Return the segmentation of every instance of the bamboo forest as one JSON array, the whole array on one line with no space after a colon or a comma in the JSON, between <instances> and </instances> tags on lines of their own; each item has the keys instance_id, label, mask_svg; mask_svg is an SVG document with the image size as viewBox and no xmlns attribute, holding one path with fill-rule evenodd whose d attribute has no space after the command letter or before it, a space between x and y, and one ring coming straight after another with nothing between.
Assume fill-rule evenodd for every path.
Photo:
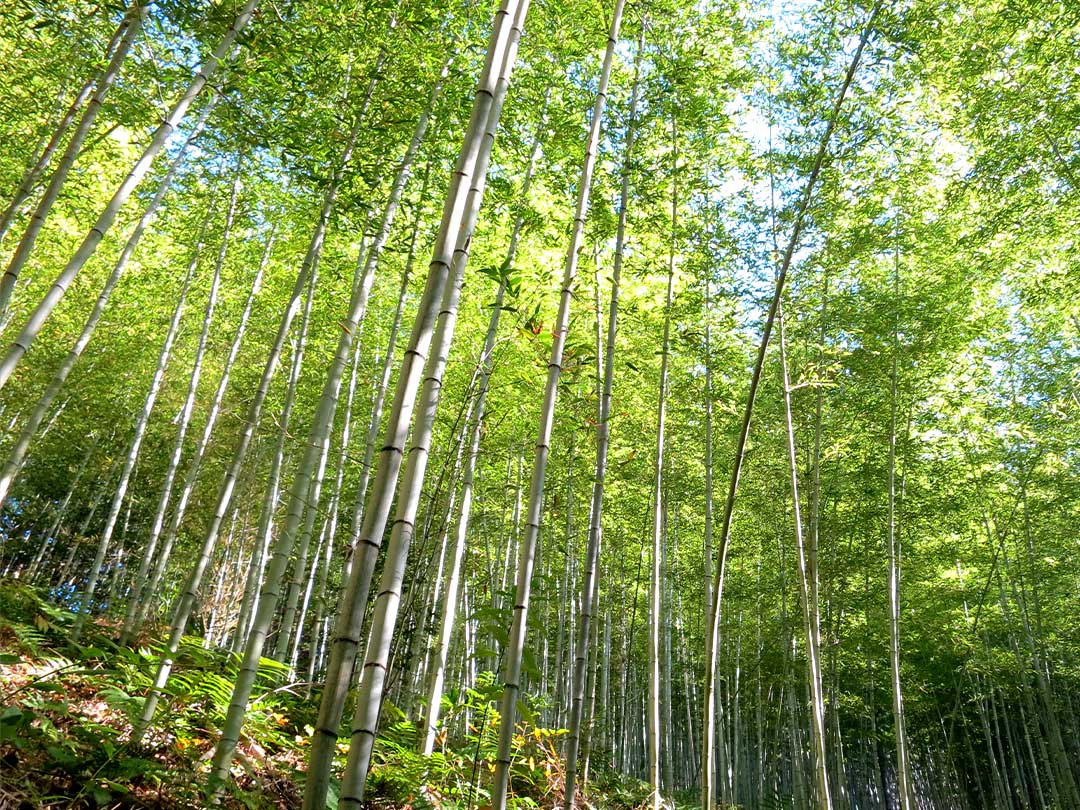
<instances>
[{"instance_id":1,"label":"bamboo forest","mask_svg":"<svg viewBox=\"0 0 1080 810\"><path fill-rule=\"evenodd\" d=\"M1054 0L0 0L0 809L454 810L1080 810L1080 3Z\"/></svg>"}]
</instances>

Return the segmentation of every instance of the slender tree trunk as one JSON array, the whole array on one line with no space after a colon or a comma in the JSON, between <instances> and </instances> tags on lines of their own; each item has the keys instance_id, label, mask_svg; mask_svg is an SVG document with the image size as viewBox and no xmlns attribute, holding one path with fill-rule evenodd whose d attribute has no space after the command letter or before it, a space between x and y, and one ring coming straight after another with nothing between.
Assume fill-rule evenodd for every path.
<instances>
[{"instance_id":1,"label":"slender tree trunk","mask_svg":"<svg viewBox=\"0 0 1080 810\"><path fill-rule=\"evenodd\" d=\"M659 810L661 803L661 740L667 738L662 731L661 698L661 641L660 637L664 614L662 599L662 560L664 556L663 495L663 472L666 430L666 415L670 338L671 312L676 257L677 203L678 185L676 176L678 155L676 126L673 118L672 125L673 152L672 163L671 241L665 301L665 313L657 413L657 430L653 472L650 601L649 663L650 667L649 698L650 758L649 764L651 803L653 810ZM670 649L669 645L667 674L668 694L667 706L670 707ZM609 333L609 357L611 353L610 339L614 336Z\"/></svg>"},{"instance_id":2,"label":"slender tree trunk","mask_svg":"<svg viewBox=\"0 0 1080 810\"><path fill-rule=\"evenodd\" d=\"M144 4L138 0L133 0L120 27L123 32L106 67L95 82L95 91L87 104L43 195L29 221L21 239L0 281L0 317L5 313L21 270L28 259L41 229L66 180L68 174L78 155L86 136L92 127L108 92L115 81L148 13L149 3Z\"/></svg>"},{"instance_id":3,"label":"slender tree trunk","mask_svg":"<svg viewBox=\"0 0 1080 810\"><path fill-rule=\"evenodd\" d=\"M316 225L265 363L259 385L250 404L243 428L220 488L215 508L196 561L173 611L169 639L141 716L133 732L133 740L138 741L152 720L161 692L171 672L175 655L195 605L204 574L211 561L221 527L231 505L237 481L261 415L262 409L288 334L310 276L318 264L330 215L361 128L362 119L358 117L347 140L345 148L324 195Z\"/></svg>"},{"instance_id":4,"label":"slender tree trunk","mask_svg":"<svg viewBox=\"0 0 1080 810\"><path fill-rule=\"evenodd\" d=\"M262 502L253 549L252 557L246 577L236 628L230 648L234 654L241 654L246 644L252 618L258 598L272 541L275 516L279 504L281 475L285 459L296 389L301 375L307 342L311 312L318 280L318 266L310 274L298 335L295 340L282 410L278 420L278 434Z\"/></svg>"},{"instance_id":5,"label":"slender tree trunk","mask_svg":"<svg viewBox=\"0 0 1080 810\"><path fill-rule=\"evenodd\" d=\"M567 465L565 500L564 557L556 607L556 650L553 674L555 685L554 705L550 725L555 728L563 727L568 686L564 673L564 661L569 652L568 631L573 619L568 608L573 587L572 578L572 563L576 551L574 517L574 503L573 474L575 457L574 435L571 434Z\"/></svg>"},{"instance_id":6,"label":"slender tree trunk","mask_svg":"<svg viewBox=\"0 0 1080 810\"><path fill-rule=\"evenodd\" d=\"M274 657L283 663L290 647L301 587L307 566L308 552L320 501L323 482L330 451L332 430L337 408L337 399L340 395L340 378L333 408L325 426L319 425L318 449L309 453L306 447L300 464L310 461L311 455L315 455L313 475L310 479L307 492L298 503L290 503L290 509L300 508L304 521L286 596L285 605L274 647ZM362 328L366 302L349 335L350 343ZM361 243L355 275L359 276L365 260L365 249ZM346 359L352 351L351 344L346 350ZM356 340L358 349L362 341ZM315 426L310 433L315 434ZM261 603L262 596L261 591L259 597Z\"/></svg>"},{"instance_id":7,"label":"slender tree trunk","mask_svg":"<svg viewBox=\"0 0 1080 810\"><path fill-rule=\"evenodd\" d=\"M201 132L207 118L213 107L213 103L207 105L201 117L162 179L154 195L126 243L77 340L53 376L33 410L11 450L0 476L0 508L4 504L12 484L22 467L33 439L53 402L63 387L71 371L89 343L117 284L147 227L151 224L178 171L185 162L191 146Z\"/></svg>"},{"instance_id":8,"label":"slender tree trunk","mask_svg":"<svg viewBox=\"0 0 1080 810\"><path fill-rule=\"evenodd\" d=\"M807 794L805 782L805 765L803 757L803 748L802 733L799 720L798 705L795 699L795 688L792 682L785 691L788 723L788 738L790 757L790 764L792 775L792 794L794 807L808 807ZM794 656L794 636L789 633L785 647L789 653L784 663L789 667Z\"/></svg>"},{"instance_id":9,"label":"slender tree trunk","mask_svg":"<svg viewBox=\"0 0 1080 810\"><path fill-rule=\"evenodd\" d=\"M313 474L310 480L308 492L302 502L304 520L293 564L293 572L288 581L288 586L285 596L285 603L274 646L274 658L284 664L292 640L301 589L305 580L310 544L321 500L322 488L331 447L331 436L334 419L331 415L325 430L325 434L320 442ZM280 598L280 592L275 600L275 612ZM297 637L300 628L295 627ZM338 393L340 397L340 380Z\"/></svg>"},{"instance_id":10,"label":"slender tree trunk","mask_svg":"<svg viewBox=\"0 0 1080 810\"><path fill-rule=\"evenodd\" d=\"M576 805L575 788L587 673L592 606L597 585L604 489L610 433L610 420L618 310L621 274L624 257L626 223L629 204L630 176L636 130L640 87L640 69L644 45L644 25L635 58L634 77L629 117L624 146L619 210L607 327L603 382L598 419L596 462L590 512L590 523L583 578L580 616L571 690L571 706L566 753L566 787L563 807L568 810ZM659 766L657 766L656 790L651 800L655 810L659 801Z\"/></svg>"},{"instance_id":11,"label":"slender tree trunk","mask_svg":"<svg viewBox=\"0 0 1080 810\"><path fill-rule=\"evenodd\" d=\"M832 804L828 774L824 714L824 704L818 635L814 620L817 611L813 602L815 595L803 529L799 496L796 442L792 414L791 391L787 361L783 309L781 304L778 311L780 360L781 364L786 441L790 478L799 589L807 660L807 675L810 694L810 713L816 805L820 810L831 810Z\"/></svg>"},{"instance_id":12,"label":"slender tree trunk","mask_svg":"<svg viewBox=\"0 0 1080 810\"><path fill-rule=\"evenodd\" d=\"M815 399L813 419L813 441L810 464L811 480L808 502L809 510L807 530L807 566L813 591L811 603L816 642L819 653L822 648L821 637L821 607L819 558L822 490L821 482L824 394L824 380L815 380ZM826 725L832 728L834 740L833 791L834 805L840 810L846 810L850 807L846 761L840 725L839 696L839 679L837 667L838 648L834 644L830 649L830 698L826 706ZM829 291L829 272L826 266L822 273L821 305L819 319L817 363L818 374L824 373ZM828 587L825 599L827 605L826 612L830 627L834 627L832 587Z\"/></svg>"},{"instance_id":13,"label":"slender tree trunk","mask_svg":"<svg viewBox=\"0 0 1080 810\"><path fill-rule=\"evenodd\" d=\"M510 35L512 13L518 0L504 0L496 19L471 118L447 196L427 280L399 377L372 491L368 499L359 538L358 559L353 563L338 613L327 675L311 750L303 806L305 810L323 810L333 757L345 700L358 647L363 615L376 559L391 506L421 374L431 342L435 318L451 268L458 237L468 209L469 187L485 147L485 130L494 101ZM366 777L366 761L361 769L355 757L359 752L350 748L349 784L343 783L340 800L348 806L359 800ZM388 634L381 655L388 654L390 638Z\"/></svg>"},{"instance_id":14,"label":"slender tree trunk","mask_svg":"<svg viewBox=\"0 0 1080 810\"><path fill-rule=\"evenodd\" d=\"M79 111L90 97L99 78L99 74L90 77L84 82L43 147L34 164L26 169L11 200L0 219L0 243L4 239L21 206L33 193L38 182L47 169L64 136L74 121ZM105 58L111 61L113 55L129 26L129 18L126 13L105 49ZM57 98L57 105L61 105L64 94L63 89ZM42 142L46 141L43 135Z\"/></svg>"},{"instance_id":15,"label":"slender tree trunk","mask_svg":"<svg viewBox=\"0 0 1080 810\"><path fill-rule=\"evenodd\" d=\"M730 707L731 725L729 743L730 757L730 791L733 802L737 804L743 801L746 770L740 766L740 755L743 749L742 742L741 680L742 672L741 654L742 640L741 634L734 632L734 664L731 682L728 687L728 700ZM737 614L735 624L737 628L742 626L742 611ZM733 641L729 640L729 646Z\"/></svg>"},{"instance_id":16,"label":"slender tree trunk","mask_svg":"<svg viewBox=\"0 0 1080 810\"><path fill-rule=\"evenodd\" d=\"M833 132L838 122L840 110L871 32L879 6L875 5L864 28L827 122L813 166L797 208L791 235L780 266L771 303L766 318L748 391L746 405L736 443L736 453L722 519L717 563L712 588L711 611L706 632L706 662L702 744L702 810L712 810L715 801L713 775L713 744L715 724L716 698L715 690L716 654L719 636L721 604L727 555L736 496L750 428L756 394L773 325L789 268L802 230L806 211L823 164Z\"/></svg>"},{"instance_id":17,"label":"slender tree trunk","mask_svg":"<svg viewBox=\"0 0 1080 810\"><path fill-rule=\"evenodd\" d=\"M115 220L120 210L147 173L168 138L183 119L188 109L207 84L221 62L230 52L237 37L252 17L259 0L247 0L182 96L154 132L149 143L99 216L97 220L42 300L35 308L0 363L0 390L5 385L18 363L81 269L91 257Z\"/></svg>"},{"instance_id":18,"label":"slender tree trunk","mask_svg":"<svg viewBox=\"0 0 1080 810\"><path fill-rule=\"evenodd\" d=\"M323 529L325 559L320 572L315 592L315 613L312 625L314 637L309 661L308 694L316 671L326 607L326 591L336 535L340 497L346 467L349 457L353 405L361 356L361 345L359 341L354 351L346 401L334 487ZM297 632L290 659L290 671L294 671L298 660L300 644L302 634Z\"/></svg>"},{"instance_id":19,"label":"slender tree trunk","mask_svg":"<svg viewBox=\"0 0 1080 810\"><path fill-rule=\"evenodd\" d=\"M705 283L704 363L705 435L704 519L703 538L705 571L705 617L711 617L713 612L712 572L714 568L713 555L714 491L712 362L711 357L711 279L707 275ZM716 767L713 743L704 739L705 734L715 734L715 722L703 728L701 771L700 777L703 792L705 789L705 774L715 775ZM710 775L709 788L711 802L715 801ZM712 690L716 690L715 675Z\"/></svg>"},{"instance_id":20,"label":"slender tree trunk","mask_svg":"<svg viewBox=\"0 0 1080 810\"><path fill-rule=\"evenodd\" d=\"M326 614L327 607L326 598L330 569L333 558L333 543L338 515L332 513L330 518L324 525L324 532L328 538L324 547L325 557L315 592L315 612L312 622L312 637L307 672L307 682L304 695L305 699L310 699L312 690L316 683L316 678L324 665L329 629L329 624ZM291 665L294 670L299 660L299 643L294 648L296 660Z\"/></svg>"},{"instance_id":21,"label":"slender tree trunk","mask_svg":"<svg viewBox=\"0 0 1080 810\"><path fill-rule=\"evenodd\" d=\"M611 638L612 628L612 614L610 608L605 611L604 624L602 670L600 688L600 714L603 722L598 736L599 746L610 750L611 742L614 738L614 728L611 695L611 676L612 662L611 658L612 642ZM610 764L610 758L606 761Z\"/></svg>"},{"instance_id":22,"label":"slender tree trunk","mask_svg":"<svg viewBox=\"0 0 1080 810\"><path fill-rule=\"evenodd\" d=\"M524 532L519 553L513 617L504 663L504 692L500 712L500 730L494 783L491 800L493 810L506 810L512 739L514 731L532 578L544 496L544 477L549 454L554 412L570 315L570 309L587 214L612 64L622 18L624 0L615 0L614 8L578 188L578 198L564 270L559 308L554 332L531 476Z\"/></svg>"},{"instance_id":23,"label":"slender tree trunk","mask_svg":"<svg viewBox=\"0 0 1080 810\"><path fill-rule=\"evenodd\" d=\"M72 629L72 643L76 643L80 637L86 618L93 613L93 600L100 572L139 454L151 413L156 402L179 328L186 302L187 295L198 264L207 226L212 212L208 210L195 246L172 317L142 409L136 421L135 430L99 543L86 585L81 596L78 614Z\"/></svg>"},{"instance_id":24,"label":"slender tree trunk","mask_svg":"<svg viewBox=\"0 0 1080 810\"><path fill-rule=\"evenodd\" d=\"M368 251L362 270L355 282L348 312L324 386L291 491L288 513L269 568L245 651L220 739L215 750L213 780L221 784L228 778L230 765L239 736L266 635L277 607L280 583L285 571L309 492L311 472L319 456L325 456L345 368L348 362L353 337L363 320L381 251L389 236L412 165L426 131L431 114L440 95L450 64L448 58L430 94L427 106L419 118L410 143L401 162L385 208L379 231Z\"/></svg>"},{"instance_id":25,"label":"slender tree trunk","mask_svg":"<svg viewBox=\"0 0 1080 810\"><path fill-rule=\"evenodd\" d=\"M659 566L653 561L657 590L654 606L658 609L659 633L657 651L660 692L659 717L660 789L671 792L674 788L674 723L672 703L672 687L674 676L672 669L671 630L671 620L674 609L668 588L671 580L669 573L670 521L670 487L662 480L659 501L661 508L661 523L659 541L654 549L659 552Z\"/></svg>"},{"instance_id":26,"label":"slender tree trunk","mask_svg":"<svg viewBox=\"0 0 1080 810\"><path fill-rule=\"evenodd\" d=\"M203 637L203 649L211 649L215 644L215 637L222 611L222 599L225 588L226 574L229 568L229 559L236 535L236 524L239 512L239 507L233 509L229 527L223 543L222 558L219 564L216 580L209 599L210 615Z\"/></svg>"},{"instance_id":27,"label":"slender tree trunk","mask_svg":"<svg viewBox=\"0 0 1080 810\"><path fill-rule=\"evenodd\" d=\"M367 652L358 690L358 703L347 762L342 778L341 802L347 807L357 807L362 803L389 663L388 655L394 632L409 548L415 530L416 516L428 459L443 377L455 329L463 276L485 189L490 158L530 0L509 0L494 25L491 48L497 61L485 65L485 74L496 76L487 103L478 103L473 110L485 113L474 131L480 136L474 167L463 180L461 191L468 187L458 227L440 236L432 265L441 264L440 248L454 246L448 266L449 281L444 286L438 324L424 368L424 379L419 398L420 403L397 503L397 508L378 593L375 601ZM395 407L396 414L410 409ZM421 353L415 355L418 365ZM414 328L414 338L420 335Z\"/></svg>"},{"instance_id":28,"label":"slender tree trunk","mask_svg":"<svg viewBox=\"0 0 1080 810\"><path fill-rule=\"evenodd\" d=\"M288 667L288 678L291 682L295 677L297 661L301 644L306 640L311 646L317 639L305 639L304 628L316 580L322 567L324 549L327 541L326 523L324 522L317 540L315 553L312 558L312 563L308 570L305 586L298 605L295 623L296 629L288 648L280 656ZM312 507L309 511L309 515L314 514L316 510Z\"/></svg>"},{"instance_id":29,"label":"slender tree trunk","mask_svg":"<svg viewBox=\"0 0 1080 810\"><path fill-rule=\"evenodd\" d=\"M900 550L897 529L896 500L896 446L898 385L900 262L899 233L897 229L895 250L894 285L894 304L897 314L893 327L893 340L890 379L890 411L888 461L888 496L887 535L891 680L895 742L897 751L897 776L900 810L915 810L915 798L909 758L900 669Z\"/></svg>"},{"instance_id":30,"label":"slender tree trunk","mask_svg":"<svg viewBox=\"0 0 1080 810\"><path fill-rule=\"evenodd\" d=\"M387 56L387 49L385 45L380 51L374 67L361 110L361 116L366 112L376 86L381 76L381 72ZM419 228L420 217L418 212L410 249L409 259L406 264L405 276L398 304L397 322L400 323L400 312L404 306L405 293L407 292L408 275L411 268L416 239ZM356 541L355 537L351 540L349 552L345 565L342 580L347 582L349 566L352 560L352 552ZM368 455L363 466L362 481L366 481L370 464L370 456ZM427 173L425 172L423 191L421 193L418 211L422 208L422 202L427 185ZM391 33L397 27L396 17L392 17L389 26ZM358 527L358 522L354 511L353 525ZM378 419L374 415L375 408L373 405L373 418L376 422L376 432ZM360 500L361 496L358 496L357 510L361 509ZM362 483L361 490L366 489L366 483ZM269 535L265 548L269 549ZM236 647L234 651L239 652L241 647ZM246 643L246 632L244 640L241 644ZM388 380L389 371L386 374Z\"/></svg>"},{"instance_id":31,"label":"slender tree trunk","mask_svg":"<svg viewBox=\"0 0 1080 810\"><path fill-rule=\"evenodd\" d=\"M490 320L480 360L481 376L471 419L466 418L465 435L469 435L469 451L462 476L460 513L454 526L455 543L450 563L439 633L435 649L435 659L431 662L426 704L423 715L424 731L420 748L422 754L429 756L433 750L440 710L445 671L459 598L462 567L472 503L472 494L486 395L498 318L505 290L504 281L497 292L495 308Z\"/></svg>"},{"instance_id":32,"label":"slender tree trunk","mask_svg":"<svg viewBox=\"0 0 1080 810\"><path fill-rule=\"evenodd\" d=\"M684 773L684 788L692 788L699 770L696 766L696 753L698 749L695 745L694 714L697 698L690 652L682 642L676 646L677 655L680 659L680 666L683 672L683 682L686 717L686 746L684 750L685 761L683 769ZM683 613L683 601L676 590L675 595L676 604L673 606L675 618L675 633L678 641L683 642L688 637L679 616ZM760 649L756 652L760 659Z\"/></svg>"},{"instance_id":33,"label":"slender tree trunk","mask_svg":"<svg viewBox=\"0 0 1080 810\"><path fill-rule=\"evenodd\" d=\"M500 270L503 277L496 294L479 363L480 373L469 444L469 452L462 477L461 506L454 532L455 544L436 649L436 658L430 669L421 753L429 757L433 751L441 705L443 685L450 643L454 627L463 562L473 500L473 488L485 411L485 405L492 368L494 347L507 287L507 278L512 270L524 221L524 216L519 214L513 226L506 257ZM541 114L541 122L534 140L520 195L521 202L526 205L539 152L546 113L547 96L545 96L545 112Z\"/></svg>"},{"instance_id":34,"label":"slender tree trunk","mask_svg":"<svg viewBox=\"0 0 1080 810\"><path fill-rule=\"evenodd\" d=\"M148 579L143 589L132 625L126 632L134 634L141 628L157 594L169 562L174 544L177 538L218 418L234 365L239 353L252 309L273 250L276 234L276 225L271 227L262 256L254 277L232 341L216 391L209 407L205 424L187 471L159 552L156 556Z\"/></svg>"},{"instance_id":35,"label":"slender tree trunk","mask_svg":"<svg viewBox=\"0 0 1080 810\"><path fill-rule=\"evenodd\" d=\"M587 679L586 691L588 696L583 721L583 741L581 745L581 754L582 766L581 789L583 794L588 790L588 786L594 729L593 725L594 717L597 675L599 661L593 659ZM594 649L598 647L599 637L599 621L593 621L591 625L591 633L590 646ZM594 601L590 611L594 617L599 614L600 600L600 591L598 587L594 589Z\"/></svg>"},{"instance_id":36,"label":"slender tree trunk","mask_svg":"<svg viewBox=\"0 0 1080 810\"><path fill-rule=\"evenodd\" d=\"M516 448L512 448L508 458L505 492L511 492L513 499L510 509L509 527L505 524L505 508L500 522L506 539L502 570L498 588L493 595L492 606L496 611L501 612L505 610L509 602L510 592L508 583L511 576L511 570L515 569L515 549L519 536L521 517L522 495L523 456L518 453ZM493 633L491 638L493 654L490 658L490 667L493 672L503 653L503 644ZM570 635L572 645L573 633L571 624ZM575 572L571 569L571 583ZM569 610L573 613L572 603Z\"/></svg>"},{"instance_id":37,"label":"slender tree trunk","mask_svg":"<svg viewBox=\"0 0 1080 810\"><path fill-rule=\"evenodd\" d=\"M393 639L387 666L392 678L397 675L395 703L408 716L413 716L412 708L415 696L424 691L424 676L430 670L431 645L428 641L428 625L432 623L442 598L444 581L450 577L447 567L447 553L450 549L450 536L457 510L462 470L470 443L469 439L476 399L475 394L482 368L478 362L462 398L462 404L451 433L450 448L431 496L431 503L419 546L419 555L426 556L436 512L441 516L437 530L439 553L425 576L422 565L413 577L407 597L404 601L406 620L412 620L408 632L398 632ZM445 509L437 508L439 490L449 468ZM384 697L390 688L384 686Z\"/></svg>"},{"instance_id":38,"label":"slender tree trunk","mask_svg":"<svg viewBox=\"0 0 1080 810\"><path fill-rule=\"evenodd\" d=\"M364 506L373 463L375 444L378 438L384 405L394 365L398 338L414 262L430 171L430 161L426 167L413 226L408 256L402 274L400 290L383 360L381 375L375 391L365 442L365 448L352 516L351 533L346 564L343 570L342 581L348 583L355 556L356 548L363 526Z\"/></svg>"},{"instance_id":39,"label":"slender tree trunk","mask_svg":"<svg viewBox=\"0 0 1080 810\"><path fill-rule=\"evenodd\" d=\"M184 442L193 412L211 325L217 304L223 266L235 216L237 199L240 187L240 174L238 165L227 211L221 243L216 260L202 326L195 354L186 397L178 418L179 423L175 442L165 473L161 491L155 511L149 539L140 554L141 560L132 585L120 641L121 645L128 643L152 559L155 553L178 469L182 458Z\"/></svg>"}]
</instances>

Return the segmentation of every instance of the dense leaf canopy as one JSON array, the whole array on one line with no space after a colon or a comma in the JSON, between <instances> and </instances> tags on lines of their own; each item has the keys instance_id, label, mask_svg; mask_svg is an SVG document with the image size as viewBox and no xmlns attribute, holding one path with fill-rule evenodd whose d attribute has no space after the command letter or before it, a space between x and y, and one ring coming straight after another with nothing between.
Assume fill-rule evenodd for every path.
<instances>
[{"instance_id":1,"label":"dense leaf canopy","mask_svg":"<svg viewBox=\"0 0 1080 810\"><path fill-rule=\"evenodd\" d=\"M10 267L35 220L43 224L0 312L2 349L12 363L0 388L0 459L5 459L0 530L0 643L28 660L70 636L114 640L119 757L163 758L164 736L140 742L141 697L158 693L176 712L205 699L213 716L174 735L214 746L243 665L197 646L270 657L239 704L253 735L275 724L273 689L305 694L277 716L289 731L270 747L304 749L279 767L285 783L305 785L308 742L350 598L349 573L371 556L375 580L363 605L356 678L381 653L367 648L396 566L405 585L391 596L385 691L359 693L383 711L369 788L393 801L488 803L484 793L436 787L476 777L465 760L495 761L502 690L532 496L542 500L526 633L511 797L553 803L526 775L560 770L573 707L574 651L588 613L584 744L577 772L649 778L651 740L658 739L660 792L696 803L703 744L717 749L715 800L743 807L1072 808L1080 798L1080 547L1080 264L1080 5L1062 0L809 0L804 2L629 0L616 44L562 353L558 309L612 10L609 0L536 0L529 10L497 130L476 228L448 234L468 260L445 372L422 373L441 394L430 413L416 407L402 477L380 482L406 375L422 331L447 321L447 305L425 297L474 108L480 109L495 3L286 0L260 2L110 227L91 227L244 9L241 0L160 0L144 3L16 0L0 6L0 262ZM724 558L717 650L717 738L701 740L713 576ZM103 238L29 342L24 328L88 233ZM161 199L78 357L68 357L154 195ZM445 670L435 759L417 760L433 671ZM543 488L532 474L547 379L558 382ZM750 427L729 535L720 524L745 413ZM582 605L590 526L599 527L596 606ZM29 757L31 730L0 714L0 744ZM788 247L782 329L760 342ZM415 453L430 454L412 511L403 493ZM652 584L654 488L660 487L659 578ZM613 363L609 419L598 424L604 362ZM264 649L247 636L273 590ZM658 655L659 726L648 723L654 656ZM361 532L385 490L386 531ZM335 353L345 361L331 411L325 411ZM151 688L155 667L175 657L171 686ZM759 345L765 358L752 413L746 408ZM602 513L589 511L596 472L604 472ZM617 281L616 341L603 338ZM461 527L461 582L447 600ZM657 402L668 408L657 471ZM258 586L277 552L287 574ZM824 756L813 747L816 709L823 713ZM792 475L798 481L802 523L792 523ZM600 427L610 430L605 465L596 463ZM22 673L12 662L0 681L18 690ZM843 95L843 79L864 36L865 48ZM449 611L447 649L439 665L440 624ZM832 797L825 806L814 772L825 772ZM905 726L910 789L898 760ZM148 728L167 733L172 716L161 711ZM390 536L413 533L399 560ZM125 56L118 44L146 12ZM349 304L368 282L367 308Z\"/></svg>"}]
</instances>

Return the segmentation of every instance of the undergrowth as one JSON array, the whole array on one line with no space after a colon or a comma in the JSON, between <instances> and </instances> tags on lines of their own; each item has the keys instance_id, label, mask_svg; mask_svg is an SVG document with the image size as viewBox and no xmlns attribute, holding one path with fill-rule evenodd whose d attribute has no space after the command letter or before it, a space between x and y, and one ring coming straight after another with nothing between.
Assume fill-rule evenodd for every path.
<instances>
[{"instance_id":1,"label":"undergrowth","mask_svg":"<svg viewBox=\"0 0 1080 810\"><path fill-rule=\"evenodd\" d=\"M130 648L113 642L118 629L105 621L87 626L81 645L67 643L74 615L49 603L41 592L9 579L0 585L0 810L152 808L166 810L204 806L209 761L229 700L237 662L229 653L205 648L201 638L185 636L154 724L138 745L130 742L131 727L151 684L160 648L146 639ZM396 705L384 704L382 730L374 752L367 793L371 808L481 810L490 805L490 784L495 765L499 720L497 704L503 690L489 671L472 686L448 693L442 709L446 728L432 757L418 754L418 728ZM227 810L292 810L300 806L309 743L320 693L305 694L305 685L288 683L287 667L264 658L233 770L234 779L219 805ZM510 782L512 810L561 807L564 788L561 730L539 728L531 701L518 704L522 721L516 729ZM648 794L642 783L601 772L596 775L589 802L592 807L628 810L645 805ZM338 745L338 773L347 751L344 743ZM329 810L337 808L336 784L327 802Z\"/></svg>"}]
</instances>

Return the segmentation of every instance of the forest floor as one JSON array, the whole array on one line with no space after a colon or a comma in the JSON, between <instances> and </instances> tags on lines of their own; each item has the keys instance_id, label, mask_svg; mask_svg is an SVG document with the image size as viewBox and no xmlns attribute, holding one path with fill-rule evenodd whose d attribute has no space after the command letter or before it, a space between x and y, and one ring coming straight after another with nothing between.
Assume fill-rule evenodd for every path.
<instances>
[{"instance_id":1,"label":"forest floor","mask_svg":"<svg viewBox=\"0 0 1080 810\"><path fill-rule=\"evenodd\" d=\"M227 653L204 649L201 638L185 637L156 722L139 745L130 743L131 727L158 662L152 632L130 648L114 643L118 628L105 621L88 625L80 644L69 644L72 614L50 604L40 592L12 581L0 581L0 810L150 808L168 810L206 806L205 787L218 727L228 704L235 662ZM494 683L463 690L449 714L464 712L469 733L429 758L415 754L415 728L395 706L388 707L389 720L378 742L368 783L371 808L457 808L482 810L488 803L487 787L497 735ZM219 802L224 810L293 810L300 807L308 741L318 705L318 694L308 695L303 684L288 684L283 667L265 659L259 673L265 692L252 702L233 770L234 780ZM515 808L561 807L564 785L558 738L565 732L536 727L527 721L520 725L511 784ZM632 810L646 803L647 790L643 783L600 772L590 787L588 807L607 810ZM327 807L337 806L333 794Z\"/></svg>"}]
</instances>

